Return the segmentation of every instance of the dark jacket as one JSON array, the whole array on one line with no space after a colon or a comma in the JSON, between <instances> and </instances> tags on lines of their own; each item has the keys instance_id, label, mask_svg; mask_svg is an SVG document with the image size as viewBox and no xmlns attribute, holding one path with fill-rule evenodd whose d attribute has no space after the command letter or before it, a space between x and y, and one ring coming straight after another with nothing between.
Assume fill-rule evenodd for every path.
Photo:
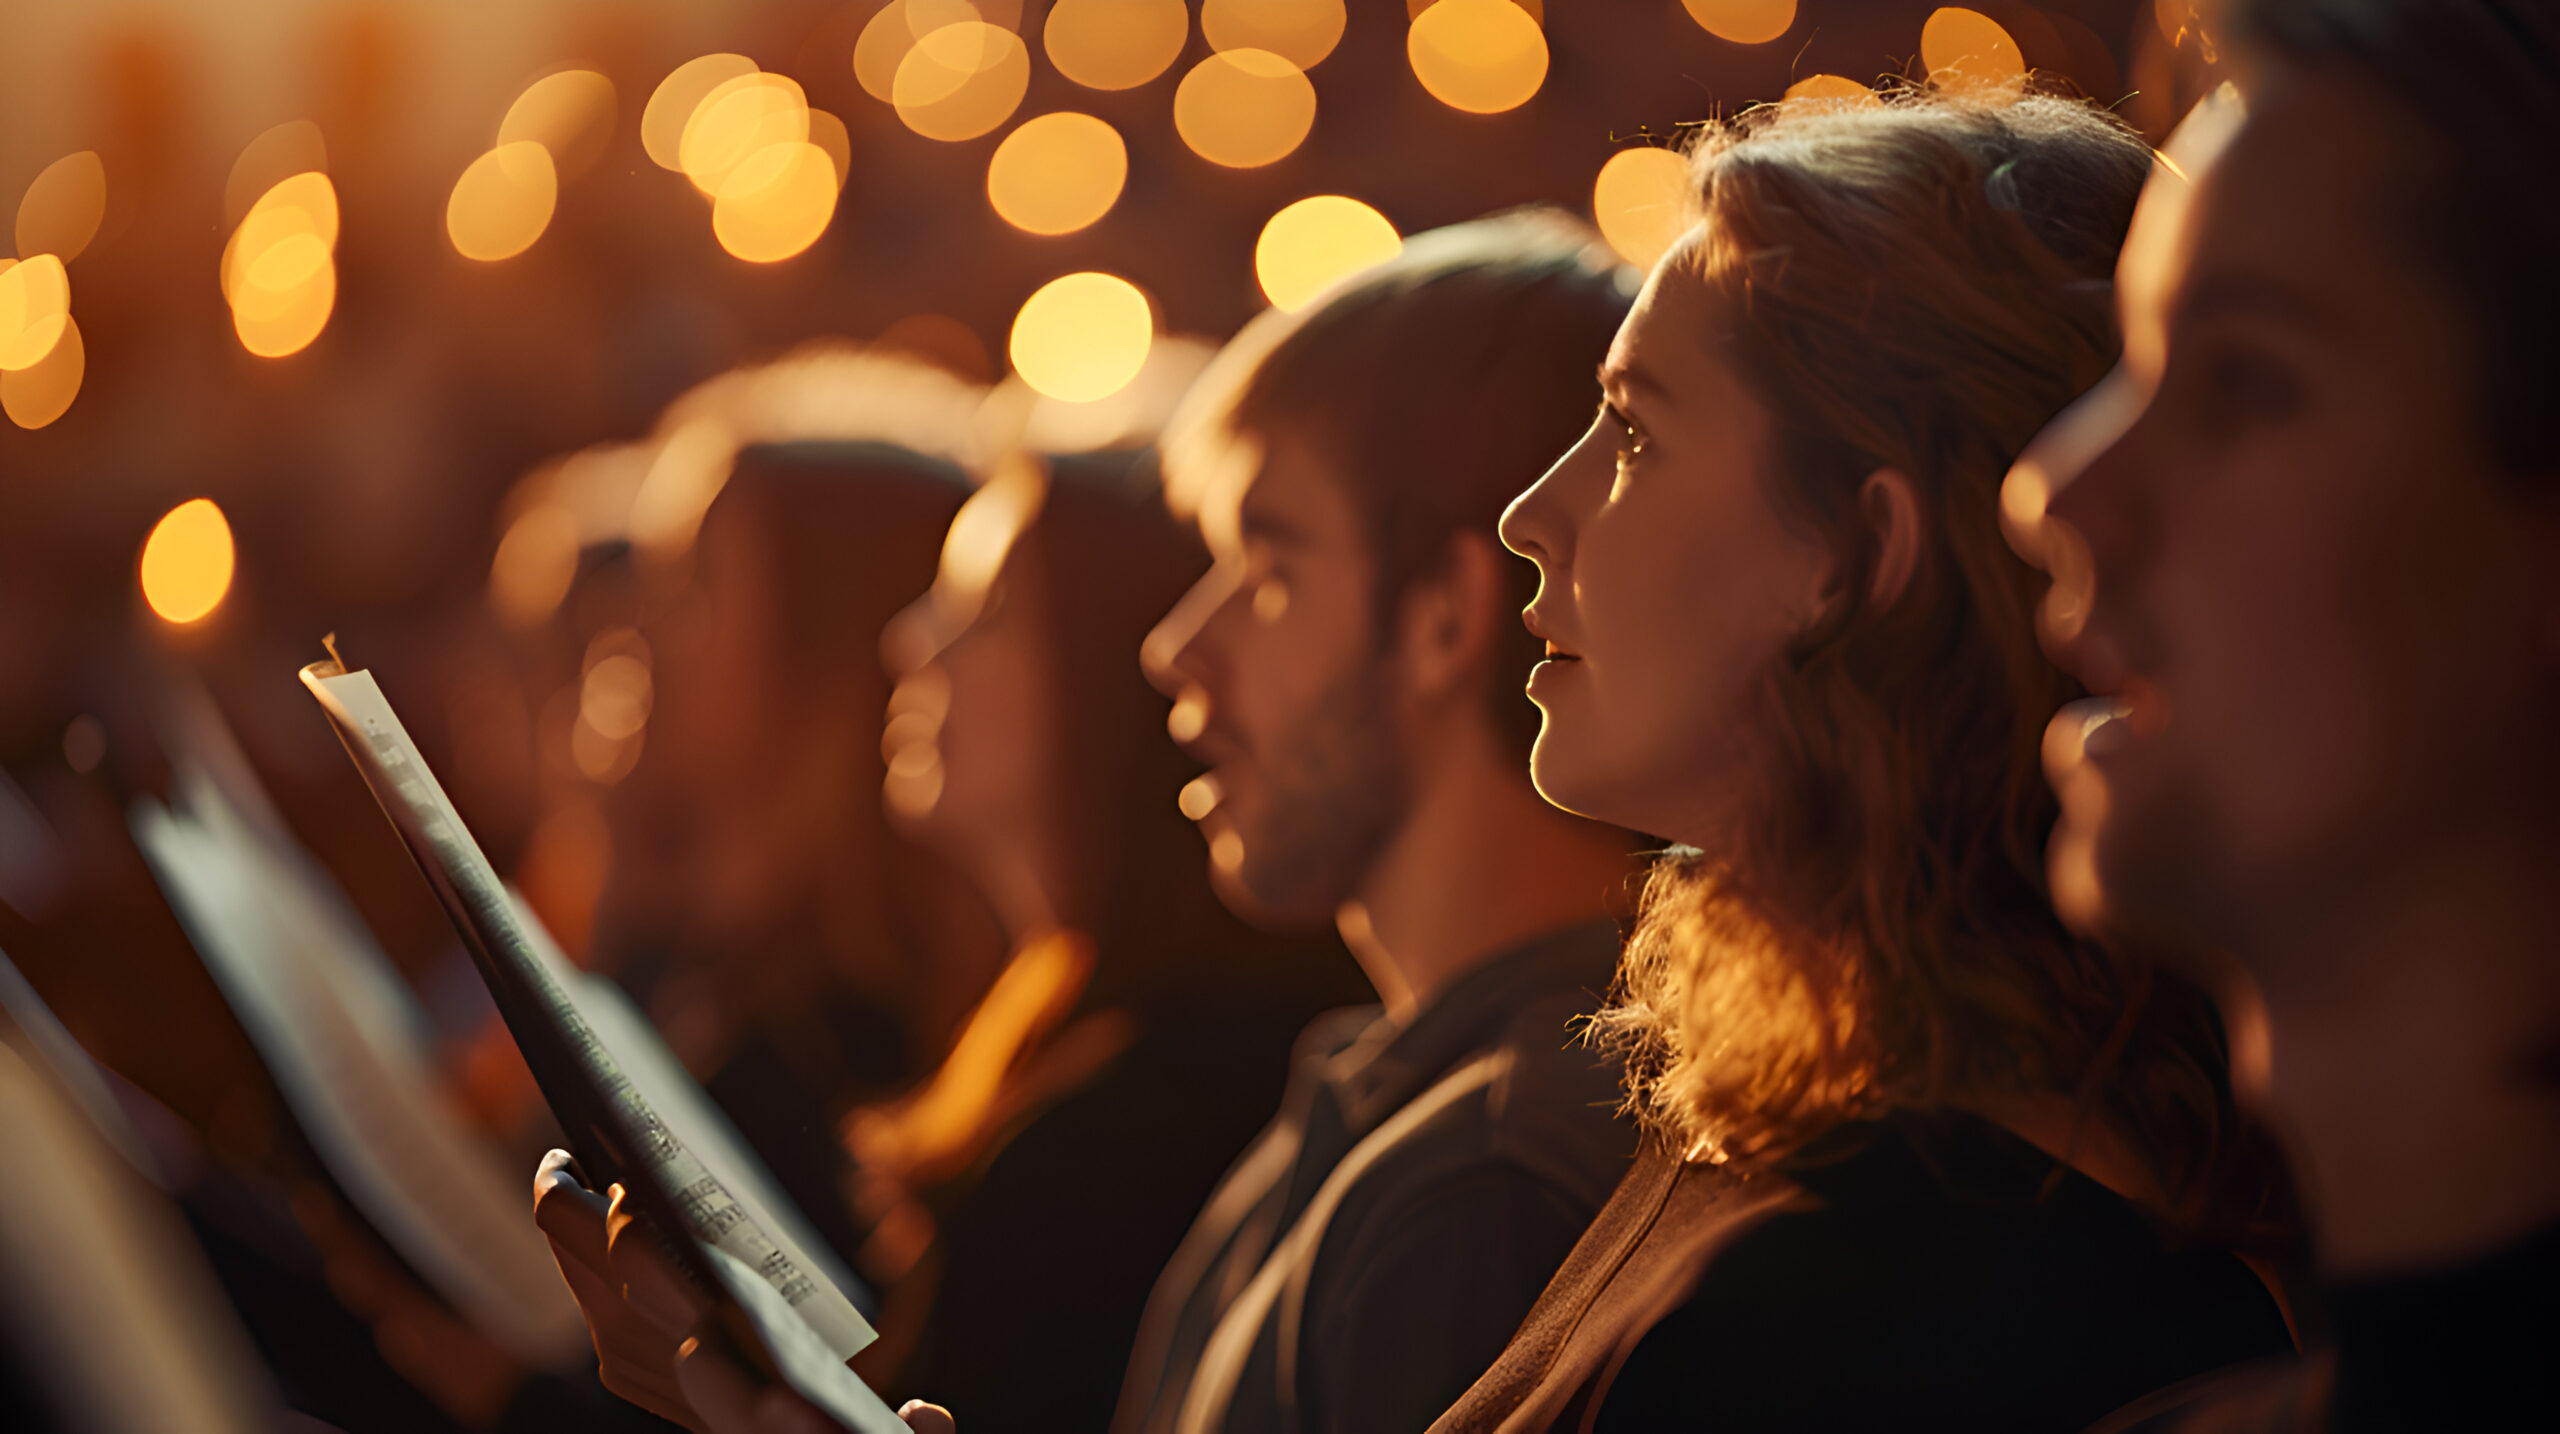
<instances>
[{"instance_id":1,"label":"dark jacket","mask_svg":"<svg viewBox=\"0 0 2560 1434\"><path fill-rule=\"evenodd\" d=\"M1492 1371L1434 1426L1435 1434L1561 1430L1861 1431L1894 1428L2073 1433L2146 1391L2292 1348L2281 1308L2235 1254L2178 1240L2121 1198L1990 1122L1945 1110L1850 1123L1773 1169L1744 1178L1683 1161L1654 1140Z\"/></svg>"},{"instance_id":2,"label":"dark jacket","mask_svg":"<svg viewBox=\"0 0 2560 1434\"><path fill-rule=\"evenodd\" d=\"M1596 1008L1616 960L1617 931L1604 921L1538 939L1465 974L1402 1028L1371 1007L1320 1018L1303 1037L1280 1113L1220 1185L1161 1278L1150 1300L1114 1426L1119 1434L1264 1434L1268 1431L1419 1431L1491 1361L1627 1166L1636 1133L1617 1119L1618 1065L1574 1043L1571 1019Z\"/></svg>"}]
</instances>

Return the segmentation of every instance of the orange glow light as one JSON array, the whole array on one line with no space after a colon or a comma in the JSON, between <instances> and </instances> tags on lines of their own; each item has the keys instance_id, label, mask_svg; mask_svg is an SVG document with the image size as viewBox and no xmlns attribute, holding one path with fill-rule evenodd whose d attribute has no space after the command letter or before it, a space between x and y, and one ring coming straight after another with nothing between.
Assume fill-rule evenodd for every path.
<instances>
[{"instance_id":1,"label":"orange glow light","mask_svg":"<svg viewBox=\"0 0 2560 1434\"><path fill-rule=\"evenodd\" d=\"M713 203L713 233L723 248L737 258L758 263L778 262L803 252L817 240L832 219L839 192L834 159L824 149L803 141L768 144L730 172Z\"/></svg>"},{"instance_id":2,"label":"orange glow light","mask_svg":"<svg viewBox=\"0 0 2560 1434\"><path fill-rule=\"evenodd\" d=\"M557 179L551 154L541 142L527 139L503 144L476 159L457 180L448 202L446 225L452 244L464 257L488 263L512 257L530 247L546 229L556 207Z\"/></svg>"},{"instance_id":3,"label":"orange glow light","mask_svg":"<svg viewBox=\"0 0 2560 1434\"><path fill-rule=\"evenodd\" d=\"M1117 200L1125 183L1128 167L1126 147L1117 131L1104 121L1081 113L1059 112L1030 119L1005 138L990 159L986 185L990 203L1005 221L1032 234L1060 235L1084 228L1102 217Z\"/></svg>"},{"instance_id":4,"label":"orange glow light","mask_svg":"<svg viewBox=\"0 0 2560 1434\"><path fill-rule=\"evenodd\" d=\"M17 253L24 258L49 253L67 262L78 257L96 233L105 211L105 170L95 151L79 151L52 162L32 181L17 210L15 229Z\"/></svg>"},{"instance_id":5,"label":"orange glow light","mask_svg":"<svg viewBox=\"0 0 2560 1434\"><path fill-rule=\"evenodd\" d=\"M617 92L609 79L595 70L573 69L550 74L530 84L509 109L497 134L497 147L528 140L540 143L548 151L559 181L573 180L587 171L603 153L611 137Z\"/></svg>"},{"instance_id":6,"label":"orange glow light","mask_svg":"<svg viewBox=\"0 0 2560 1434\"><path fill-rule=\"evenodd\" d=\"M1259 49L1280 55L1303 70L1314 67L1331 53L1342 36L1347 18L1344 0L1204 0L1199 17L1203 34L1214 50Z\"/></svg>"},{"instance_id":7,"label":"orange glow light","mask_svg":"<svg viewBox=\"0 0 2560 1434\"><path fill-rule=\"evenodd\" d=\"M68 275L59 256L41 253L24 262L0 261L0 371L16 371L31 368L49 355L70 325Z\"/></svg>"},{"instance_id":8,"label":"orange glow light","mask_svg":"<svg viewBox=\"0 0 2560 1434\"><path fill-rule=\"evenodd\" d=\"M581 539L576 516L563 506L545 504L526 510L509 525L492 559L489 596L492 608L509 626L529 627L551 616L574 582Z\"/></svg>"},{"instance_id":9,"label":"orange glow light","mask_svg":"<svg viewBox=\"0 0 2560 1434\"><path fill-rule=\"evenodd\" d=\"M1943 7L1931 13L1923 28L1920 54L1928 69L1930 81L1942 87L2013 86L2025 80L2026 67L2020 47L2004 28L1982 13L1959 7Z\"/></svg>"},{"instance_id":10,"label":"orange glow light","mask_svg":"<svg viewBox=\"0 0 2560 1434\"><path fill-rule=\"evenodd\" d=\"M220 267L222 290L232 307L235 330L247 350L264 357L282 357L306 347L324 328L335 303L336 283L333 250L340 226L335 190L325 174L305 171L276 184L255 201L227 244Z\"/></svg>"},{"instance_id":11,"label":"orange glow light","mask_svg":"<svg viewBox=\"0 0 2560 1434\"><path fill-rule=\"evenodd\" d=\"M809 133L808 108L802 88L788 77L759 72L726 80L702 98L685 124L678 145L679 166L704 195L718 195L726 176L769 145L806 141Z\"/></svg>"},{"instance_id":12,"label":"orange glow light","mask_svg":"<svg viewBox=\"0 0 2560 1434\"><path fill-rule=\"evenodd\" d=\"M85 348L77 323L66 318L62 331L44 358L26 368L0 372L0 409L19 427L29 429L43 428L63 415L76 398L85 374Z\"/></svg>"},{"instance_id":13,"label":"orange glow light","mask_svg":"<svg viewBox=\"0 0 2560 1434\"><path fill-rule=\"evenodd\" d=\"M892 99L900 118L912 131L929 138L954 142L975 138L1001 126L1018 108L1029 84L1029 53L1018 35L982 20L945 25L920 38L900 62L892 86Z\"/></svg>"},{"instance_id":14,"label":"orange glow light","mask_svg":"<svg viewBox=\"0 0 2560 1434\"><path fill-rule=\"evenodd\" d=\"M1063 402L1089 402L1111 396L1137 377L1153 341L1153 319L1146 297L1130 282L1109 274L1085 271L1053 280L1024 301L1011 330L1009 353L1015 370L1034 391Z\"/></svg>"},{"instance_id":15,"label":"orange glow light","mask_svg":"<svg viewBox=\"0 0 2560 1434\"><path fill-rule=\"evenodd\" d=\"M1339 280L1395 257L1402 249L1401 239L1391 222L1371 206L1347 197L1328 195L1299 200L1276 213L1264 226L1255 250L1255 270L1261 289L1274 306L1291 313L1300 310Z\"/></svg>"},{"instance_id":16,"label":"orange glow light","mask_svg":"<svg viewBox=\"0 0 2560 1434\"><path fill-rule=\"evenodd\" d=\"M1313 87L1299 68L1278 54L1244 48L1210 55L1186 75L1175 93L1174 114L1177 131L1195 154L1227 167L1248 168L1272 163L1294 151L1311 129L1317 104Z\"/></svg>"},{"instance_id":17,"label":"orange glow light","mask_svg":"<svg viewBox=\"0 0 2560 1434\"><path fill-rule=\"evenodd\" d=\"M1069 80L1092 89L1121 90L1144 84L1159 76L1180 56L1189 35L1189 13L1182 0L1057 0L1044 27L1044 44L1052 64Z\"/></svg>"},{"instance_id":18,"label":"orange glow light","mask_svg":"<svg viewBox=\"0 0 2560 1434\"><path fill-rule=\"evenodd\" d=\"M653 162L668 170L682 170L680 149L688 124L706 97L723 83L758 71L754 62L739 54L713 53L685 62L667 75L654 90L641 119L642 146Z\"/></svg>"},{"instance_id":19,"label":"orange glow light","mask_svg":"<svg viewBox=\"0 0 2560 1434\"><path fill-rule=\"evenodd\" d=\"M1649 271L1687 230L1692 182L1688 162L1677 150L1654 147L1624 149L1602 166L1593 188L1593 214L1603 236L1626 262Z\"/></svg>"},{"instance_id":20,"label":"orange glow light","mask_svg":"<svg viewBox=\"0 0 2560 1434\"><path fill-rule=\"evenodd\" d=\"M1831 100L1873 105L1882 104L1881 99L1872 88L1847 77L1827 73L1808 76L1790 85L1783 96L1789 100Z\"/></svg>"},{"instance_id":21,"label":"orange glow light","mask_svg":"<svg viewBox=\"0 0 2560 1434\"><path fill-rule=\"evenodd\" d=\"M150 532L140 558L139 578L143 594L152 611L167 622L180 625L194 623L212 612L226 596L234 574L235 554L232 532L221 510L210 499L198 498L182 503L166 514Z\"/></svg>"},{"instance_id":22,"label":"orange glow light","mask_svg":"<svg viewBox=\"0 0 2560 1434\"><path fill-rule=\"evenodd\" d=\"M1538 22L1511 0L1439 0L1411 21L1407 45L1409 64L1426 90L1443 103L1469 113L1497 113L1517 107L1536 94L1546 74L1550 55Z\"/></svg>"},{"instance_id":23,"label":"orange glow light","mask_svg":"<svg viewBox=\"0 0 2560 1434\"><path fill-rule=\"evenodd\" d=\"M851 159L851 145L849 133L843 120L824 110L811 109L808 113L809 127L808 142L815 145L828 155L834 169L836 185L840 191L848 179Z\"/></svg>"},{"instance_id":24,"label":"orange glow light","mask_svg":"<svg viewBox=\"0 0 2560 1434\"><path fill-rule=\"evenodd\" d=\"M1682 0L1685 10L1699 26L1720 39L1739 44L1760 44L1779 38L1791 27L1797 12L1797 0Z\"/></svg>"},{"instance_id":25,"label":"orange glow light","mask_svg":"<svg viewBox=\"0 0 2560 1434\"><path fill-rule=\"evenodd\" d=\"M296 120L275 126L253 139L236 160L225 183L224 223L236 224L247 214L254 202L291 176L327 170L326 148L320 129L309 120Z\"/></svg>"}]
</instances>

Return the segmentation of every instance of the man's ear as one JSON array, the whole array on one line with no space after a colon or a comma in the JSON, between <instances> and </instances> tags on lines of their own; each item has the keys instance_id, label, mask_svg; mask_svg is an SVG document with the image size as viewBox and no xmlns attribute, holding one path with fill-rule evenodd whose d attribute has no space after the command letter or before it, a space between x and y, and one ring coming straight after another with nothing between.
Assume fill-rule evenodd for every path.
<instances>
[{"instance_id":1,"label":"man's ear","mask_svg":"<svg viewBox=\"0 0 2560 1434\"><path fill-rule=\"evenodd\" d=\"M1516 619L1505 608L1505 566L1520 561L1504 551L1490 534L1464 530L1452 538L1437 569L1411 582L1398 609L1398 646L1403 684L1414 696L1429 700L1472 685L1496 643L1499 623Z\"/></svg>"},{"instance_id":2,"label":"man's ear","mask_svg":"<svg viewBox=\"0 0 2560 1434\"><path fill-rule=\"evenodd\" d=\"M1908 476L1894 467L1876 469L1862 485L1859 501L1862 515L1875 534L1877 559L1868 601L1877 609L1888 608L1900 600L1912 581L1922 546L1922 518L1917 490Z\"/></svg>"}]
</instances>

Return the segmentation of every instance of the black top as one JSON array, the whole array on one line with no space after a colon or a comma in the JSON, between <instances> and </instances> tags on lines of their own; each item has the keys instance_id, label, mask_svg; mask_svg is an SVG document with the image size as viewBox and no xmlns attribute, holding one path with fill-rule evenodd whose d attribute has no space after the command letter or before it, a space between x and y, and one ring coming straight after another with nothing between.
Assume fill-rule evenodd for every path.
<instances>
[{"instance_id":1,"label":"black top","mask_svg":"<svg viewBox=\"0 0 2560 1434\"><path fill-rule=\"evenodd\" d=\"M1411 1434L1427 1426L1492 1361L1616 1182L1637 1144L1634 1128L1615 1120L1618 1064L1573 1043L1572 1017L1595 1008L1616 960L1617 931L1602 921L1534 940L1465 974L1402 1027L1370 1008L1336 1014L1308 1029L1279 1116L1218 1188L1155 1288L1114 1426L1122 1434L1278 1434L1279 1430Z\"/></svg>"},{"instance_id":2,"label":"black top","mask_svg":"<svg viewBox=\"0 0 2560 1434\"><path fill-rule=\"evenodd\" d=\"M2327 1305L2336 1347L2332 1427L2341 1434L2422 1428L2491 1430L2560 1428L2560 1224L2555 1224L2498 1253L2458 1268L2343 1286L2332 1292Z\"/></svg>"},{"instance_id":3,"label":"black top","mask_svg":"<svg viewBox=\"0 0 2560 1434\"><path fill-rule=\"evenodd\" d=\"M2128 1202L1988 1121L1942 1110L1851 1124L1808 1146L1785 1170L1821 1203L1771 1216L1718 1252L1693 1297L1645 1335L1608 1391L1596 1425L1603 1434L1670 1429L1841 1431L1913 1428L2075 1432L2153 1389L2292 1348L2280 1307L2246 1266L2225 1250L2181 1245Z\"/></svg>"}]
</instances>

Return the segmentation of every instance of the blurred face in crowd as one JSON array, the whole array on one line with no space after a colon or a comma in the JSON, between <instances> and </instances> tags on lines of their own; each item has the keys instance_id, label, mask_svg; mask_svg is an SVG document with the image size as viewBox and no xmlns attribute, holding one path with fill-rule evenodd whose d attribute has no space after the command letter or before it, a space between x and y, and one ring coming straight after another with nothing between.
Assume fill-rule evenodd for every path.
<instances>
[{"instance_id":1,"label":"blurred face in crowd","mask_svg":"<svg viewBox=\"0 0 2560 1434\"><path fill-rule=\"evenodd\" d=\"M1038 847L1058 830L1065 753L1060 749L1061 682L1040 552L1023 538L1045 498L1045 478L1032 468L1007 468L972 495L951 523L935 585L891 620L881 636L885 664L894 681L883 736L885 806L901 830L971 874L1003 911L1027 871L1049 869Z\"/></svg>"},{"instance_id":2,"label":"blurred face in crowd","mask_svg":"<svg viewBox=\"0 0 2560 1434\"><path fill-rule=\"evenodd\" d=\"M1177 702L1169 722L1174 738L1212 769L1183 793L1184 807L1209 838L1213 878L1230 904L1256 917L1292 923L1324 920L1353 895L1362 874L1394 831L1406 804L1405 770L1394 720L1394 663L1375 622L1375 574L1359 512L1327 460L1314 446L1283 434L1205 495L1199 523L1214 565L1145 641L1149 676Z\"/></svg>"},{"instance_id":3,"label":"blurred face in crowd","mask_svg":"<svg viewBox=\"0 0 2560 1434\"><path fill-rule=\"evenodd\" d=\"M1527 687L1544 720L1531 765L1540 793L1567 810L1712 849L1737 799L1748 761L1732 739L1754 678L1818 611L1828 562L1823 549L1782 522L1767 493L1770 418L1706 341L1714 329L1710 298L1685 244L1656 269L1601 369L1603 402L1591 430L1504 515L1503 541L1539 567L1541 587L1525 618L1549 650Z\"/></svg>"},{"instance_id":4,"label":"blurred face in crowd","mask_svg":"<svg viewBox=\"0 0 2560 1434\"><path fill-rule=\"evenodd\" d=\"M2058 574L2045 618L2049 645L2101 697L2066 712L2047 736L2048 761L2066 808L2054 851L2057 898L2074 919L2238 952L2269 1001L2352 991L2359 975L2316 955L2317 969L2262 969L2307 943L2282 936L2409 872L2547 827L2560 563L2552 505L2494 459L2478 397L2479 349L2421 238L2424 148L2385 95L2346 73L2276 72L2237 110L2195 120L2172 149L2193 181L2156 173L2123 256L2118 285L2127 341L2120 369L2043 435L2012 474L2004 506L2021 543Z\"/></svg>"}]
</instances>

